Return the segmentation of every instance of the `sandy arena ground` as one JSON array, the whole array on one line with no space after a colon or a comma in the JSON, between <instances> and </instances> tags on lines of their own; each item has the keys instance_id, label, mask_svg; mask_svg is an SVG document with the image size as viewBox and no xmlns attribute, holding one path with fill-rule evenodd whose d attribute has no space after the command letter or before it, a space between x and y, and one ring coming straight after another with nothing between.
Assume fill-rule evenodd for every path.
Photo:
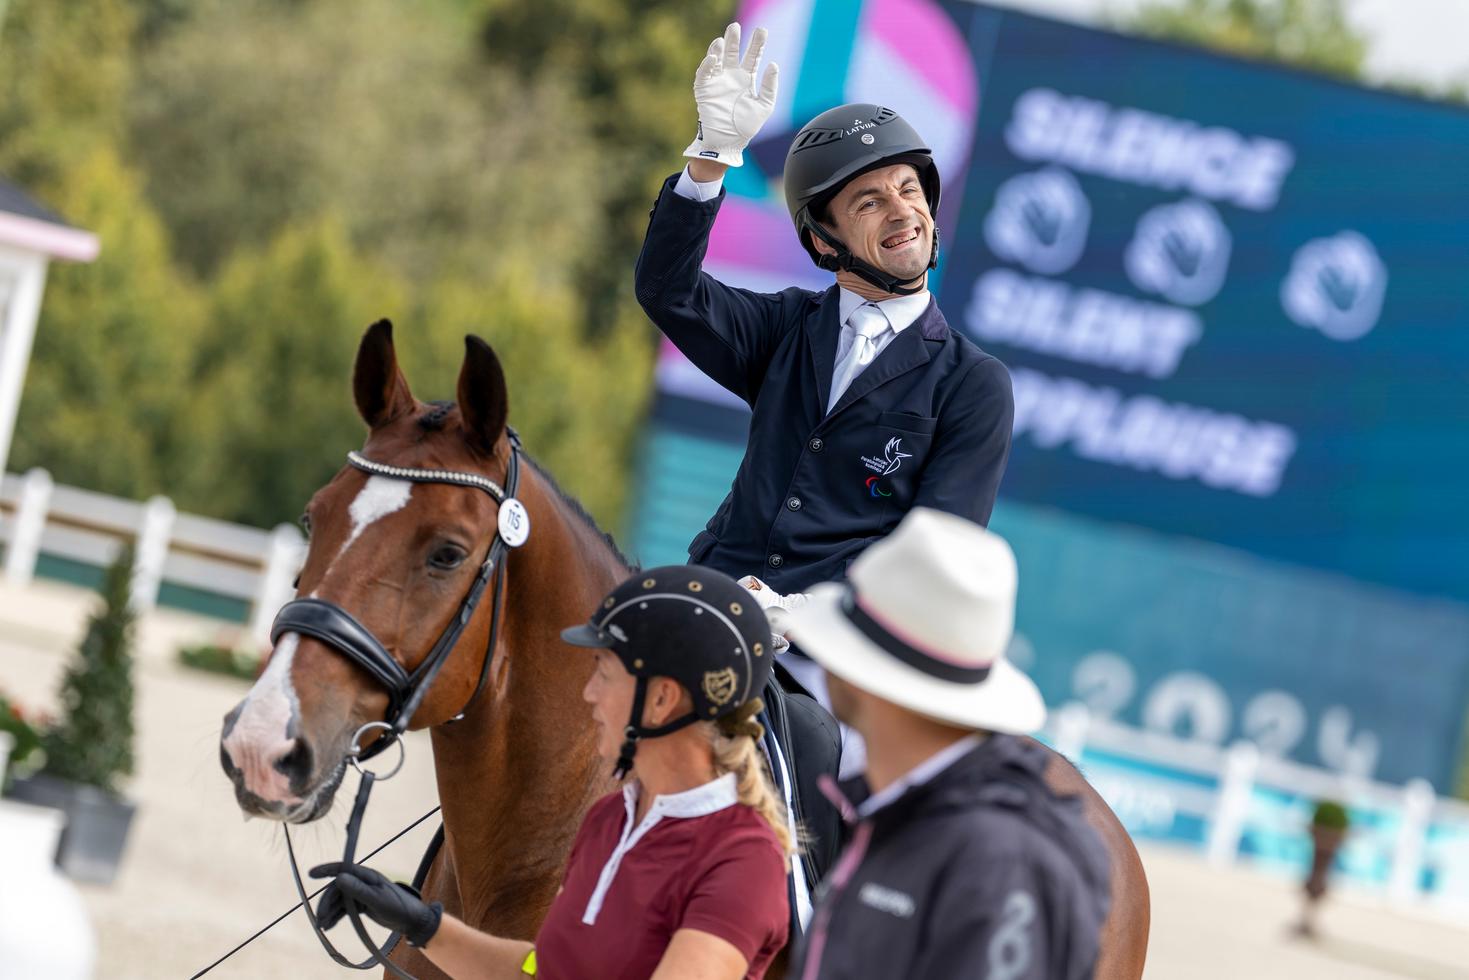
<instances>
[{"instance_id":1,"label":"sandy arena ground","mask_svg":"<svg viewBox=\"0 0 1469 980\"><path fill-rule=\"evenodd\" d=\"M190 977L296 902L279 829L271 823L242 821L216 757L220 717L244 695L245 684L177 667L173 653L182 644L227 638L232 630L212 620L160 611L142 623L137 684L138 769L129 793L140 805L120 875L112 887L80 886L97 931L100 948L97 976L111 980ZM1391 911L1369 894L1337 895L1322 917L1323 939L1314 945L1292 940L1285 929L1297 910L1296 884L1242 868L1212 871L1193 853L1151 847L1143 852L1153 889L1153 925L1147 977L1153 980L1430 980L1469 979L1469 926L1424 913ZM29 706L51 708L67 653L80 635L93 597L60 585L40 584L21 590L0 586L0 687ZM331 978L353 975L329 962L298 912L209 974L213 978L252 977ZM375 790L362 835L364 851L383 841L436 803L427 738L414 735L403 773ZM350 780L330 819L299 832L296 843L303 867L337 856L354 782ZM409 878L436 824L435 817L389 848L372 863L395 877ZM357 946L343 939L344 950L356 957Z\"/></svg>"}]
</instances>

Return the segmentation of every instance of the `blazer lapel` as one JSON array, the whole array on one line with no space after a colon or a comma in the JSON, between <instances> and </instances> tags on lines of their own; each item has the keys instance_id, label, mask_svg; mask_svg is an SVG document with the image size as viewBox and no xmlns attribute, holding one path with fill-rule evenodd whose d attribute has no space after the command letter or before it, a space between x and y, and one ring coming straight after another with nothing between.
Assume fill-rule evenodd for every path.
<instances>
[{"instance_id":1,"label":"blazer lapel","mask_svg":"<svg viewBox=\"0 0 1469 980\"><path fill-rule=\"evenodd\" d=\"M805 326L815 375L817 400L815 417L819 419L825 416L834 373L836 353L841 327L839 320L840 306L838 287L834 285L824 293L815 315L808 317Z\"/></svg>"},{"instance_id":2,"label":"blazer lapel","mask_svg":"<svg viewBox=\"0 0 1469 980\"><path fill-rule=\"evenodd\" d=\"M935 301L931 298L928 306L915 322L899 333L867 368L854 379L827 417L833 417L854 402L888 381L929 362L928 341L943 341L949 337L949 328ZM824 390L829 391L831 371L827 371Z\"/></svg>"},{"instance_id":3,"label":"blazer lapel","mask_svg":"<svg viewBox=\"0 0 1469 980\"><path fill-rule=\"evenodd\" d=\"M828 418L836 416L852 403L893 378L928 363L930 356L921 330L914 324L900 332L882 351L875 360L854 379L833 408Z\"/></svg>"}]
</instances>

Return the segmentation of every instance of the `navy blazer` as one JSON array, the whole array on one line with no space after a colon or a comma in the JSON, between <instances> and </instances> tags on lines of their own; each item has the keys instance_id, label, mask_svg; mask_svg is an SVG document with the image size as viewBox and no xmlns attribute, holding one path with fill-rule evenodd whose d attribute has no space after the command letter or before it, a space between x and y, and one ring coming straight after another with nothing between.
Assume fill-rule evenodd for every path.
<instances>
[{"instance_id":1,"label":"navy blazer","mask_svg":"<svg viewBox=\"0 0 1469 980\"><path fill-rule=\"evenodd\" d=\"M652 213L635 274L636 297L656 326L704 373L749 404L753 411L747 448L730 493L689 549L690 560L737 576L756 574L781 593L804 591L817 582L844 577L848 565L867 546L889 533L912 506L929 506L987 525L1009 450L1014 412L1009 376L1003 364L949 327L933 300L916 322L899 333L851 384L830 413L826 412L840 332L838 287L818 293L792 287L772 295L726 286L701 271L709 234L722 199L698 203L675 193L676 175L665 183Z\"/></svg>"}]
</instances>

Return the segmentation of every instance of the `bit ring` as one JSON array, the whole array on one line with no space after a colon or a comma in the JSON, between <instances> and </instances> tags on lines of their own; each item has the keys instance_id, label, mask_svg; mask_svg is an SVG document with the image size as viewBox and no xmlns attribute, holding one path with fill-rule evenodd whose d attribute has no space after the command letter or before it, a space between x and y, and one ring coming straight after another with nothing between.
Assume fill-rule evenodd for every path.
<instances>
[{"instance_id":1,"label":"bit ring","mask_svg":"<svg viewBox=\"0 0 1469 980\"><path fill-rule=\"evenodd\" d=\"M406 759L406 750L400 733L385 721L372 721L361 726L354 734L347 755L348 761L360 774L367 773L359 759L364 748L358 743L365 733L380 729L388 733L400 752L396 765L390 770L382 774L372 773L377 781L384 781L390 779L400 771Z\"/></svg>"}]
</instances>

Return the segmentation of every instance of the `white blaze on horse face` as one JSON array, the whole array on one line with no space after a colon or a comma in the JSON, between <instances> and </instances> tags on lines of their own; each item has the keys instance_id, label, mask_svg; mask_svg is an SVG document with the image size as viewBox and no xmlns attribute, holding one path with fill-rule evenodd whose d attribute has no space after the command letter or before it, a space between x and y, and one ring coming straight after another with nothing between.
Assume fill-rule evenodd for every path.
<instances>
[{"instance_id":1,"label":"white blaze on horse face","mask_svg":"<svg viewBox=\"0 0 1469 980\"><path fill-rule=\"evenodd\" d=\"M403 508L407 503L411 495L413 484L409 481L374 475L370 477L350 506L349 511L353 526L349 538L339 551L337 557L345 553L366 528L378 520Z\"/></svg>"},{"instance_id":2,"label":"white blaze on horse face","mask_svg":"<svg viewBox=\"0 0 1469 980\"><path fill-rule=\"evenodd\" d=\"M266 801L293 805L301 801L291 791L288 777L275 768L274 763L294 748L294 740L290 734L291 721L298 716L299 703L291 682L291 669L300 636L292 631L283 635L274 650L266 668L247 696L234 725L223 745L234 765L240 770L247 790Z\"/></svg>"},{"instance_id":3,"label":"white blaze on horse face","mask_svg":"<svg viewBox=\"0 0 1469 980\"><path fill-rule=\"evenodd\" d=\"M282 635L273 652L266 669L250 691L224 744L231 761L241 772L246 789L264 801L292 806L302 802L291 790L289 778L276 768L275 763L295 748L295 740L291 732L293 721L299 721L299 701L291 683L291 669L300 638L298 634L290 632ZM353 529L333 561L341 557L371 524L405 507L413 489L411 482L380 476L371 476L348 509Z\"/></svg>"}]
</instances>

